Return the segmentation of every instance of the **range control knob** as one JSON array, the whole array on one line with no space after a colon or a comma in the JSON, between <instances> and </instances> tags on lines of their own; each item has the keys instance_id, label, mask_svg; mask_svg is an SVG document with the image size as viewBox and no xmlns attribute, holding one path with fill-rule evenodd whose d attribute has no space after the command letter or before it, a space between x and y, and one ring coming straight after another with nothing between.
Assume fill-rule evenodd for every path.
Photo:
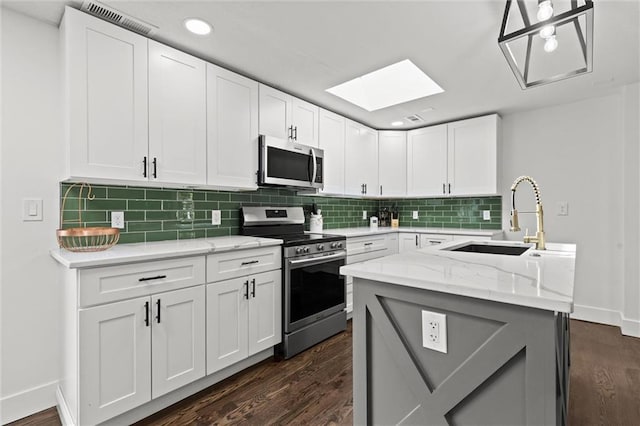
<instances>
[{"instance_id":1,"label":"range control knob","mask_svg":"<svg viewBox=\"0 0 640 426\"><path fill-rule=\"evenodd\" d=\"M331 249L335 249L338 245L336 242L332 242L330 246Z\"/></svg>"},{"instance_id":2,"label":"range control knob","mask_svg":"<svg viewBox=\"0 0 640 426\"><path fill-rule=\"evenodd\" d=\"M303 249L302 249L304 253L309 253L309 247L303 247Z\"/></svg>"},{"instance_id":3,"label":"range control knob","mask_svg":"<svg viewBox=\"0 0 640 426\"><path fill-rule=\"evenodd\" d=\"M337 245L338 248L342 248L343 247L343 243L342 242L338 242Z\"/></svg>"},{"instance_id":4,"label":"range control knob","mask_svg":"<svg viewBox=\"0 0 640 426\"><path fill-rule=\"evenodd\" d=\"M303 250L301 250L303 249L299 247L295 249L295 253L297 254L301 254Z\"/></svg>"},{"instance_id":5,"label":"range control knob","mask_svg":"<svg viewBox=\"0 0 640 426\"><path fill-rule=\"evenodd\" d=\"M316 249L320 251L324 250L324 245L322 244L318 244L316 248L318 248Z\"/></svg>"}]
</instances>

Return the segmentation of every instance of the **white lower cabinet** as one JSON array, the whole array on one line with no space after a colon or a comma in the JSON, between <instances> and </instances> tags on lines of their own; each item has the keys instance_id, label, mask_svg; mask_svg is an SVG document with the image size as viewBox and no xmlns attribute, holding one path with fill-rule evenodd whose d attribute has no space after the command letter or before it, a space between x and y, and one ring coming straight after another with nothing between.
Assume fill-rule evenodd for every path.
<instances>
[{"instance_id":1,"label":"white lower cabinet","mask_svg":"<svg viewBox=\"0 0 640 426\"><path fill-rule=\"evenodd\" d=\"M261 351L272 347L281 341L281 273L279 269L272 271L207 284L207 374L211 374Z\"/></svg>"},{"instance_id":2,"label":"white lower cabinet","mask_svg":"<svg viewBox=\"0 0 640 426\"><path fill-rule=\"evenodd\" d=\"M400 233L398 239L399 237L399 253L420 249L420 234L414 233Z\"/></svg>"},{"instance_id":3,"label":"white lower cabinet","mask_svg":"<svg viewBox=\"0 0 640 426\"><path fill-rule=\"evenodd\" d=\"M204 285L79 310L79 336L80 344L79 357L80 385L79 389L80 411L79 424L92 424L104 421L205 376L205 292Z\"/></svg>"}]
</instances>

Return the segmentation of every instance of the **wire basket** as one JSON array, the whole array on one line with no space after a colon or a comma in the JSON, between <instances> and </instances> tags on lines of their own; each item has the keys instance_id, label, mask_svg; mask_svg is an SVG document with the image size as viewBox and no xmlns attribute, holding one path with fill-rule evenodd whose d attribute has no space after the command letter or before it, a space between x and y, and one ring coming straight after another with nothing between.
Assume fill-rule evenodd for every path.
<instances>
[{"instance_id":1,"label":"wire basket","mask_svg":"<svg viewBox=\"0 0 640 426\"><path fill-rule=\"evenodd\" d=\"M73 252L93 252L106 250L114 246L119 240L120 233L118 228L106 227L80 227L82 223L82 211L80 201L78 204L78 219L67 220L66 223L78 222L79 227L62 229L65 222L63 218L64 208L68 195L72 188L80 186L78 197L81 201L84 188L87 187L87 199L92 200L96 197L92 193L91 185L84 183L75 183L68 188L63 198L60 213L60 228L56 232L58 243L60 247Z\"/></svg>"}]
</instances>

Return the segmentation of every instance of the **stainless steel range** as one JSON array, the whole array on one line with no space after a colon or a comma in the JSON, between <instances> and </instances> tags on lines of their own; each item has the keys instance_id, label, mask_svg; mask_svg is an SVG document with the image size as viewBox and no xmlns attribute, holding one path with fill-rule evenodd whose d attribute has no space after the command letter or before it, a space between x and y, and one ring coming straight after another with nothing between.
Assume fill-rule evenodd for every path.
<instances>
[{"instance_id":1,"label":"stainless steel range","mask_svg":"<svg viewBox=\"0 0 640 426\"><path fill-rule=\"evenodd\" d=\"M345 264L346 254L346 237L327 234L313 234L304 232L304 213L302 207L243 207L241 213L243 235L270 237L283 239L283 333L282 343L276 347L276 354L287 359L329 337L346 329L345 278L339 274L339 268Z\"/></svg>"}]
</instances>

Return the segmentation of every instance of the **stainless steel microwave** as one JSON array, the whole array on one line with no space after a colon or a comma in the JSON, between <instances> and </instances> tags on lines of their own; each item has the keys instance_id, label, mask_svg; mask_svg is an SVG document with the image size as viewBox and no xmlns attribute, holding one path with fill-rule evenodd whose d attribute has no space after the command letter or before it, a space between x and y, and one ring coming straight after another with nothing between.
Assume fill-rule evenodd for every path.
<instances>
[{"instance_id":1,"label":"stainless steel microwave","mask_svg":"<svg viewBox=\"0 0 640 426\"><path fill-rule=\"evenodd\" d=\"M265 186L284 186L300 188L323 188L323 150L318 148L305 145L260 134L259 141L259 159L258 184Z\"/></svg>"}]
</instances>

